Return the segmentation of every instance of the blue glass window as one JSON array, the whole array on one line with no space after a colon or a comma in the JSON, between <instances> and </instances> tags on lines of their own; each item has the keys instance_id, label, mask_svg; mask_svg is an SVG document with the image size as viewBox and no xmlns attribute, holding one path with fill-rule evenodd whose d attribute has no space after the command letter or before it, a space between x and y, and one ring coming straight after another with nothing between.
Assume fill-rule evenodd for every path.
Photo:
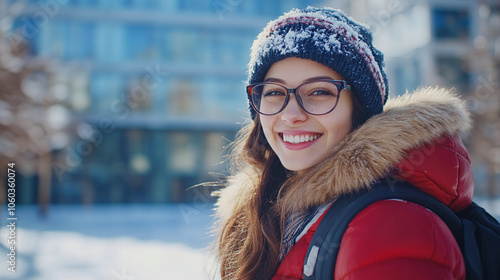
<instances>
[{"instance_id":1,"label":"blue glass window","mask_svg":"<svg viewBox=\"0 0 500 280\"><path fill-rule=\"evenodd\" d=\"M90 85L90 90L92 111L95 112L107 113L111 111L115 115L119 117L127 117L130 113L131 110L126 97L126 87L124 77L118 73L100 72L96 72L91 76Z\"/></svg>"},{"instance_id":2,"label":"blue glass window","mask_svg":"<svg viewBox=\"0 0 500 280\"><path fill-rule=\"evenodd\" d=\"M444 83L448 86L452 86L456 88L460 91L464 92L470 89L471 83L470 72L465 61L461 58L452 56L437 56L435 62L436 60L437 71L438 75L442 78Z\"/></svg>"},{"instance_id":3,"label":"blue glass window","mask_svg":"<svg viewBox=\"0 0 500 280\"><path fill-rule=\"evenodd\" d=\"M124 60L124 49L126 46L124 38L125 29L123 25L117 24L100 23L96 25L94 32L95 32L95 56L97 61L104 62L117 61Z\"/></svg>"},{"instance_id":4,"label":"blue glass window","mask_svg":"<svg viewBox=\"0 0 500 280\"><path fill-rule=\"evenodd\" d=\"M100 0L67 0L65 1L59 1L62 2L67 2L65 3L69 6L80 7L94 7L98 5L99 1ZM38 2L40 2L39 0Z\"/></svg>"},{"instance_id":5,"label":"blue glass window","mask_svg":"<svg viewBox=\"0 0 500 280\"><path fill-rule=\"evenodd\" d=\"M94 57L94 26L92 23L80 22L71 22L66 24L68 27L67 34L60 35L66 37L66 54L67 58L72 59L86 59Z\"/></svg>"},{"instance_id":6,"label":"blue glass window","mask_svg":"<svg viewBox=\"0 0 500 280\"><path fill-rule=\"evenodd\" d=\"M125 27L126 29L126 42L125 51L127 59L138 60L151 60L157 58L157 49L156 51L157 42L156 33L153 26L139 25L129 25Z\"/></svg>"},{"instance_id":7,"label":"blue glass window","mask_svg":"<svg viewBox=\"0 0 500 280\"><path fill-rule=\"evenodd\" d=\"M432 11L432 32L435 39L442 40L464 40L468 38L470 33L470 29L471 21L469 12L466 10L449 9L437 8Z\"/></svg>"}]
</instances>

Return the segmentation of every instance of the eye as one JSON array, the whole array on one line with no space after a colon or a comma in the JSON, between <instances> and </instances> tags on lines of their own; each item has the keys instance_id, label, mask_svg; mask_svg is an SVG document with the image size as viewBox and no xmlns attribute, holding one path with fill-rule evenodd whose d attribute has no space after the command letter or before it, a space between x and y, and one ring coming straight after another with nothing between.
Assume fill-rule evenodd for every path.
<instances>
[{"instance_id":1,"label":"eye","mask_svg":"<svg viewBox=\"0 0 500 280\"><path fill-rule=\"evenodd\" d=\"M337 95L333 92L328 90L321 89L317 89L312 91L309 93L309 96L335 96Z\"/></svg>"},{"instance_id":2,"label":"eye","mask_svg":"<svg viewBox=\"0 0 500 280\"><path fill-rule=\"evenodd\" d=\"M286 93L280 90L270 90L266 92L262 95L265 97L278 96L285 96L286 94Z\"/></svg>"}]
</instances>

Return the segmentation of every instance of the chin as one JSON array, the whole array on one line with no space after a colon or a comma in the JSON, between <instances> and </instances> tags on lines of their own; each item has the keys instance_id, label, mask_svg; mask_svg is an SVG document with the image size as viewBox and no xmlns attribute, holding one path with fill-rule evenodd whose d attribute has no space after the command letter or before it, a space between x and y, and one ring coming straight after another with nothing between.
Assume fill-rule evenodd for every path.
<instances>
[{"instance_id":1,"label":"chin","mask_svg":"<svg viewBox=\"0 0 500 280\"><path fill-rule=\"evenodd\" d=\"M284 163L282 160L281 162L284 167L288 170L290 171L299 172L307 169L312 166L314 165L312 164L304 164L304 162L299 160L295 160L295 162L291 163L290 162Z\"/></svg>"}]
</instances>

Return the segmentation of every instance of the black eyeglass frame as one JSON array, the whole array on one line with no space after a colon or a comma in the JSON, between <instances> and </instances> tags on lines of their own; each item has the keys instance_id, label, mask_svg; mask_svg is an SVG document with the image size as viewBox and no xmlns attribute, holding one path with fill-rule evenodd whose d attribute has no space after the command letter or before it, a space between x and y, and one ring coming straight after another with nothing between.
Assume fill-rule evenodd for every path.
<instances>
[{"instance_id":1,"label":"black eyeglass frame","mask_svg":"<svg viewBox=\"0 0 500 280\"><path fill-rule=\"evenodd\" d=\"M303 111L311 115L319 116L320 115L325 115L333 111L336 107L340 98L340 95L343 90L351 90L351 86L347 84L346 80L321 79L311 80L301 84L295 88L288 88L280 83L272 82L263 82L251 84L246 87L247 94L251 104L254 110L260 114L268 116L276 115L283 111L286 106L287 106L290 99L290 93L293 93L295 96L299 105ZM329 82L333 84L337 87L338 93L337 99L333 108L325 113L320 113L318 114L309 112L304 106L301 98L297 93L298 89L303 85L312 83L315 82ZM281 87L285 89L287 93L282 107L275 113L269 114L263 113L259 111L256 104L254 104L253 93L254 86L263 85L267 84L276 85Z\"/></svg>"}]
</instances>

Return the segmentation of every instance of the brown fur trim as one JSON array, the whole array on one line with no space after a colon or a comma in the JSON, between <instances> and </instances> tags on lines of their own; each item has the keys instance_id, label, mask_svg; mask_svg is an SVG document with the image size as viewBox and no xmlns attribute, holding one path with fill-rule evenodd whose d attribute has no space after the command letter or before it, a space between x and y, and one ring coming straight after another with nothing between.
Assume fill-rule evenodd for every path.
<instances>
[{"instance_id":1,"label":"brown fur trim","mask_svg":"<svg viewBox=\"0 0 500 280\"><path fill-rule=\"evenodd\" d=\"M395 164L402 160L407 150L414 148L433 141L443 135L448 134L466 133L471 128L471 121L464 102L457 96L446 89L434 88L422 88L411 94L407 94L389 100L384 108L384 112L371 118L359 128L348 135L339 144L330 155L315 166L305 171L303 175L292 177L286 184L279 208L284 212L302 210L314 205L318 205L328 203L338 195L370 187L373 181L383 178ZM224 217L244 202L245 198L254 193L251 189L258 185L253 180L259 176L247 175L247 179L239 180L238 175L227 189L222 191L222 195L217 206L227 209L218 209L219 213L225 212ZM232 192L231 198L224 196Z\"/></svg>"},{"instance_id":2,"label":"brown fur trim","mask_svg":"<svg viewBox=\"0 0 500 280\"><path fill-rule=\"evenodd\" d=\"M215 206L217 211L217 215L221 220L223 222L229 218L235 211L249 201L249 200L256 195L256 187L260 178L254 169L250 167L231 177L228 181L228 186L220 190L213 193L213 195L219 197Z\"/></svg>"}]
</instances>

